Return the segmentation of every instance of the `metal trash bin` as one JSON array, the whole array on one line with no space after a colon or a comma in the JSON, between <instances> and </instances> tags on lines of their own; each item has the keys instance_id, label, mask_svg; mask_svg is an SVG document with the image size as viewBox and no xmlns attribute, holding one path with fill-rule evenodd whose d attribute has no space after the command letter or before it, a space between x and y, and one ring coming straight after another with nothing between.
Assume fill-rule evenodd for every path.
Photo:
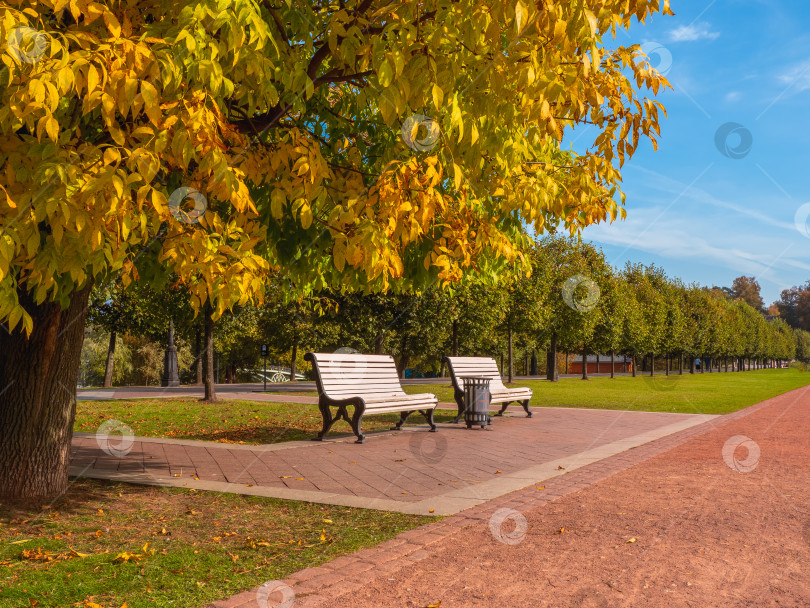
<instances>
[{"instance_id":1,"label":"metal trash bin","mask_svg":"<svg viewBox=\"0 0 810 608\"><path fill-rule=\"evenodd\" d=\"M482 377L463 377L464 399L465 406L464 413L465 422L468 429L475 425L480 425L484 430L491 421L489 413L491 398L489 386L491 378Z\"/></svg>"}]
</instances>

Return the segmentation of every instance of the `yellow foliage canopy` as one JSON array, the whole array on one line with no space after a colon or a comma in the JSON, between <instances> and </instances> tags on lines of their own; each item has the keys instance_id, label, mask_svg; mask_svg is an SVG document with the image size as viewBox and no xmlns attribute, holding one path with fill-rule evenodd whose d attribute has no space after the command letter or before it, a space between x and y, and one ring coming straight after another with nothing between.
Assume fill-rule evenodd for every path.
<instances>
[{"instance_id":1,"label":"yellow foliage canopy","mask_svg":"<svg viewBox=\"0 0 810 608\"><path fill-rule=\"evenodd\" d=\"M564 224L571 232L624 214L619 167L637 149L641 135L656 141L660 103L638 96L637 89L669 86L635 47L603 48L602 37L658 11L669 13L668 0L592 0L587 3L512 0L352 1L331 4L289 0L273 3L244 0L108 0L20 0L0 3L0 39L8 42L0 58L0 319L31 332L31 318L19 303L19 294L30 291L37 305L48 299L62 300L84 283L120 273L121 281L150 280L160 267L190 289L195 307L212 298L218 313L235 303L261 298L268 277L283 274L301 288L408 289L436 280L455 281L467 270L483 270L520 256L525 224L542 233L546 225ZM561 149L566 130L587 122L599 131L588 151L579 154Z\"/></svg>"}]
</instances>

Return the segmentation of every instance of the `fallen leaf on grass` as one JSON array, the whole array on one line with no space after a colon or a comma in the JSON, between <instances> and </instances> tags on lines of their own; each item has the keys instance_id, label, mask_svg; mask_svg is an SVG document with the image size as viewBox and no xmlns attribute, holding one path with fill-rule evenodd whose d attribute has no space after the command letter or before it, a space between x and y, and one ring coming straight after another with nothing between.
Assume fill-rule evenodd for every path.
<instances>
[{"instance_id":1,"label":"fallen leaf on grass","mask_svg":"<svg viewBox=\"0 0 810 608\"><path fill-rule=\"evenodd\" d=\"M330 519L323 519L323 523L331 524L334 522Z\"/></svg>"},{"instance_id":2,"label":"fallen leaf on grass","mask_svg":"<svg viewBox=\"0 0 810 608\"><path fill-rule=\"evenodd\" d=\"M193 510L190 506L187 506L186 514L189 515L193 515L198 514L198 512Z\"/></svg>"},{"instance_id":3,"label":"fallen leaf on grass","mask_svg":"<svg viewBox=\"0 0 810 608\"><path fill-rule=\"evenodd\" d=\"M125 552L119 553L113 561L113 563L120 563L137 562L146 557L155 555L156 551L155 549L149 549L149 543L146 543L142 549L142 553L135 553Z\"/></svg>"}]
</instances>

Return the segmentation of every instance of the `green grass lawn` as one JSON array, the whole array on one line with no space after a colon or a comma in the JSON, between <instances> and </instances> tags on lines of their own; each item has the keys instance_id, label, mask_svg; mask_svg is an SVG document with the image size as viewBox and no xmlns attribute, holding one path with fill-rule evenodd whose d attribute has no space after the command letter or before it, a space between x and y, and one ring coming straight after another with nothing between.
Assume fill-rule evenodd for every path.
<instances>
[{"instance_id":1,"label":"green grass lawn","mask_svg":"<svg viewBox=\"0 0 810 608\"><path fill-rule=\"evenodd\" d=\"M37 501L0 503L0 606L11 608L35 606L42 608L97 605L107 608L120 608L125 601L129 608L164 607L199 607L268 581L284 578L294 572L376 544L436 518L192 490L145 487L80 479L72 484L67 494L51 505Z\"/></svg>"},{"instance_id":2,"label":"green grass lawn","mask_svg":"<svg viewBox=\"0 0 810 608\"><path fill-rule=\"evenodd\" d=\"M589 380L566 378L554 383L542 379L515 383L509 386L530 386L534 393L530 405L541 407L575 407L643 411L711 414L723 414L735 411L785 392L810 384L810 374L796 369L768 369L746 372L689 374L665 376L657 373L655 377L643 376L620 376L613 379L606 377L593 377ZM433 392L442 401L453 401L452 389L449 384L404 385L405 392Z\"/></svg>"},{"instance_id":3,"label":"green grass lawn","mask_svg":"<svg viewBox=\"0 0 810 608\"><path fill-rule=\"evenodd\" d=\"M313 439L322 427L320 411L316 405L238 400L224 400L214 403L203 403L194 398L173 399L145 399L94 401L78 401L74 431L95 433L105 420L117 420L130 427L136 436L203 440L230 443L263 444L286 441ZM365 417L362 424L363 432L389 430L399 419L399 414L386 414ZM333 425L329 437L351 432L351 426L342 420ZM441 422L450 421L456 412L437 410L434 414L434 421ZM424 418L415 411L405 424L425 424Z\"/></svg>"}]
</instances>

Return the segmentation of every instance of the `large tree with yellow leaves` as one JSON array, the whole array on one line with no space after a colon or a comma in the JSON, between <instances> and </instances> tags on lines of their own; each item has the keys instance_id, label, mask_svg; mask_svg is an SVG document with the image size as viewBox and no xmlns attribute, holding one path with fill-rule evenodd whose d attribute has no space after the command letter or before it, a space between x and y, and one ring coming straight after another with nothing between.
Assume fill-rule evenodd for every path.
<instances>
[{"instance_id":1,"label":"large tree with yellow leaves","mask_svg":"<svg viewBox=\"0 0 810 608\"><path fill-rule=\"evenodd\" d=\"M502 261L520 262L525 226L563 225L571 231L624 214L619 169L645 136L654 141L661 105L638 95L640 89L667 86L636 47L613 47L602 40L656 12L669 13L668 0L400 0L226 0L21 0L0 3L0 255L0 368L0 496L56 495L66 488L75 389L88 293L94 283L150 281L163 274L188 289L195 307L209 306L215 317L233 303L260 300L268 277L283 277L298 289L412 290L436 282L453 282L469 270L494 276ZM593 124L597 135L586 152L562 151L565 128Z\"/></svg>"}]
</instances>

